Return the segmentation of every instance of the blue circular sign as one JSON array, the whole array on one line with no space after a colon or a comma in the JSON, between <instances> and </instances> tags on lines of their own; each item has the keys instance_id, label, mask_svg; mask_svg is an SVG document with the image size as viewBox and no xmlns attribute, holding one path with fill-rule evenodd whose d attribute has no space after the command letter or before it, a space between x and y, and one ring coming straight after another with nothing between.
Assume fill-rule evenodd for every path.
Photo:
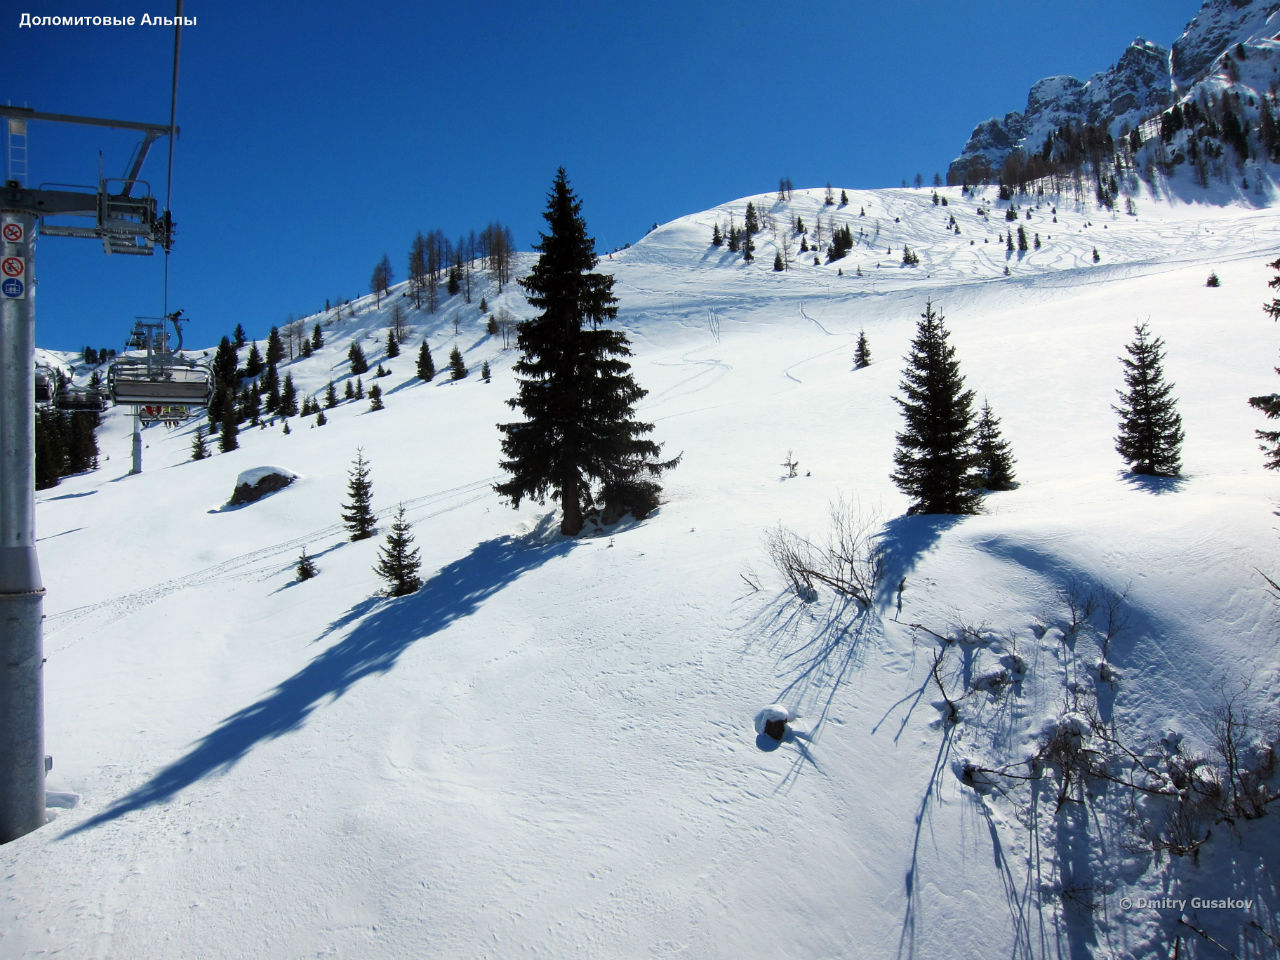
<instances>
[{"instance_id":1,"label":"blue circular sign","mask_svg":"<svg viewBox=\"0 0 1280 960\"><path fill-rule=\"evenodd\" d=\"M25 285L21 280L15 278L6 278L0 285L0 289L6 297L13 298L20 298L24 295Z\"/></svg>"}]
</instances>

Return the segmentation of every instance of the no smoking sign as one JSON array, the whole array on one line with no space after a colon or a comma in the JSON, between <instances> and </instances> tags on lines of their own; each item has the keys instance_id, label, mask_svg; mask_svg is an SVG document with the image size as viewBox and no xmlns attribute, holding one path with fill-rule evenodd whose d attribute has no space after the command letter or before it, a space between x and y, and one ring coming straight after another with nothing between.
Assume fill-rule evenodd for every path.
<instances>
[{"instance_id":1,"label":"no smoking sign","mask_svg":"<svg viewBox=\"0 0 1280 960\"><path fill-rule=\"evenodd\" d=\"M2 232L3 238L5 242L17 244L23 242L24 236L24 229L22 225L18 223L8 222L3 225Z\"/></svg>"}]
</instances>

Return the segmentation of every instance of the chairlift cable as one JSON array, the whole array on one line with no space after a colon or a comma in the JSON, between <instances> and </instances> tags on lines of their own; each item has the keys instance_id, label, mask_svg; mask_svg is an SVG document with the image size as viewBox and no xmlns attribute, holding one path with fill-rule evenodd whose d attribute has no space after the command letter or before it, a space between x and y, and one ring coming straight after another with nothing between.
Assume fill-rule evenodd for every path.
<instances>
[{"instance_id":1,"label":"chairlift cable","mask_svg":"<svg viewBox=\"0 0 1280 960\"><path fill-rule=\"evenodd\" d=\"M172 189L174 144L176 133L176 100L177 92L183 0L176 0L175 31L171 91L171 103L168 142L168 157L165 206L168 230L172 230L171 203ZM164 255L163 304L162 315L168 317L169 257L172 240L171 234L166 234Z\"/></svg>"}]
</instances>

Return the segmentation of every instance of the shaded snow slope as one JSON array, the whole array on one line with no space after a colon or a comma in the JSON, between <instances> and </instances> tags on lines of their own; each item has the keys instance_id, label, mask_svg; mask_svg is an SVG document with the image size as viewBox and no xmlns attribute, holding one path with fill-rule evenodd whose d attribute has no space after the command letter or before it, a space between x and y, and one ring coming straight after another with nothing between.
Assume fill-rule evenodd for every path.
<instances>
[{"instance_id":1,"label":"shaded snow slope","mask_svg":"<svg viewBox=\"0 0 1280 960\"><path fill-rule=\"evenodd\" d=\"M861 240L844 262L814 266L788 239L792 270L773 273L774 236L762 232L750 266L709 245L713 223L741 222L747 198L672 222L608 260L656 439L685 459L665 480L666 503L650 519L567 541L550 506L510 510L493 493L514 355L486 333L478 302L528 315L516 284L448 301L434 317L414 310L400 357L381 356L392 301L358 300L353 316L323 317L326 346L284 366L306 394L344 385L348 344L360 336L372 369L385 363L384 412L354 400L314 418L241 431L239 450L190 463L192 426L145 429L144 473L128 477L129 421L117 410L105 418L102 467L39 494L51 790L80 797L45 828L1 848L0 954L9 957L964 957L1164 957L1177 917L1133 901L1170 893L1251 899L1247 909L1184 911L1189 921L1243 953L1249 920L1276 935L1275 834L1271 819L1219 829L1197 863L1156 858L1127 835L1119 792L1098 787L1084 817L1037 808L1034 833L1024 795L970 790L953 771L963 757L994 765L1023 757L1074 696L1096 701L1135 739L1177 728L1198 749L1209 744L1217 684L1252 680L1251 705L1275 705L1277 612L1254 568L1275 571L1276 478L1263 470L1247 396L1275 390L1276 327L1261 311L1280 235L1274 211L1139 203L1135 218L1059 198L1018 204L1016 223L991 196L892 190L851 192L847 207L824 207L821 190L751 198L776 223L847 224ZM901 362L928 298L944 313L968 385L990 401L1017 456L1018 490L989 496L981 516L903 517L906 500L890 483ZM778 523L819 539L838 496L879 517L889 555L875 610L861 617L827 592L808 605L790 595L764 556L763 533ZM1183 481L1145 485L1126 475L1113 450L1117 358L1139 321L1163 337L1187 432ZM1097 633L1063 642L1061 592L1082 583L1126 593L1129 628L1108 652L1121 680L1109 687L1090 674ZM929 668L938 643L913 623L944 634L965 623L990 638L950 648L942 679L955 693L1013 654L1026 666L1015 690L963 699L958 725L943 725ZM424 588L400 600L382 598L372 564L400 502L422 553ZM357 448L370 463L379 536L348 543L338 515ZM226 507L237 475L267 462L299 475L295 484L253 505ZM472 373L461 382L415 380L414 359L425 336L439 368L456 342ZM758 736L752 720L772 703L795 715L781 744ZM1043 236L1041 250L1008 255L998 237L1022 224ZM874 363L855 373L850 360L859 330L866 330ZM293 568L304 546L321 573L297 583ZM920 266L901 266L902 246L918 251Z\"/></svg>"}]
</instances>

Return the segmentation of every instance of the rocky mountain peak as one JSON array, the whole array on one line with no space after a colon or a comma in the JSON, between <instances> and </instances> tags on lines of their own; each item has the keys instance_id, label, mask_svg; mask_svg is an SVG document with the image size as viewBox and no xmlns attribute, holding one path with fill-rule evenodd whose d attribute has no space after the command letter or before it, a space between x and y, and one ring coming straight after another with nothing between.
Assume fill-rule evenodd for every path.
<instances>
[{"instance_id":1,"label":"rocky mountain peak","mask_svg":"<svg viewBox=\"0 0 1280 960\"><path fill-rule=\"evenodd\" d=\"M1237 43L1275 37L1280 28L1276 15L1280 5L1274 0L1207 0L1172 48L1172 79L1176 92L1181 95L1202 78L1223 51Z\"/></svg>"},{"instance_id":2,"label":"rocky mountain peak","mask_svg":"<svg viewBox=\"0 0 1280 960\"><path fill-rule=\"evenodd\" d=\"M1205 76L1223 52L1238 43L1272 38L1280 34L1280 0L1207 0L1171 49L1141 38L1133 40L1113 66L1083 81L1067 76L1048 77L1031 86L1025 110L991 118L975 128L964 149L948 169L948 183L997 178L1005 159L1014 149L1035 152L1056 129L1071 123L1094 126L1105 125L1114 138L1168 107Z\"/></svg>"}]
</instances>

